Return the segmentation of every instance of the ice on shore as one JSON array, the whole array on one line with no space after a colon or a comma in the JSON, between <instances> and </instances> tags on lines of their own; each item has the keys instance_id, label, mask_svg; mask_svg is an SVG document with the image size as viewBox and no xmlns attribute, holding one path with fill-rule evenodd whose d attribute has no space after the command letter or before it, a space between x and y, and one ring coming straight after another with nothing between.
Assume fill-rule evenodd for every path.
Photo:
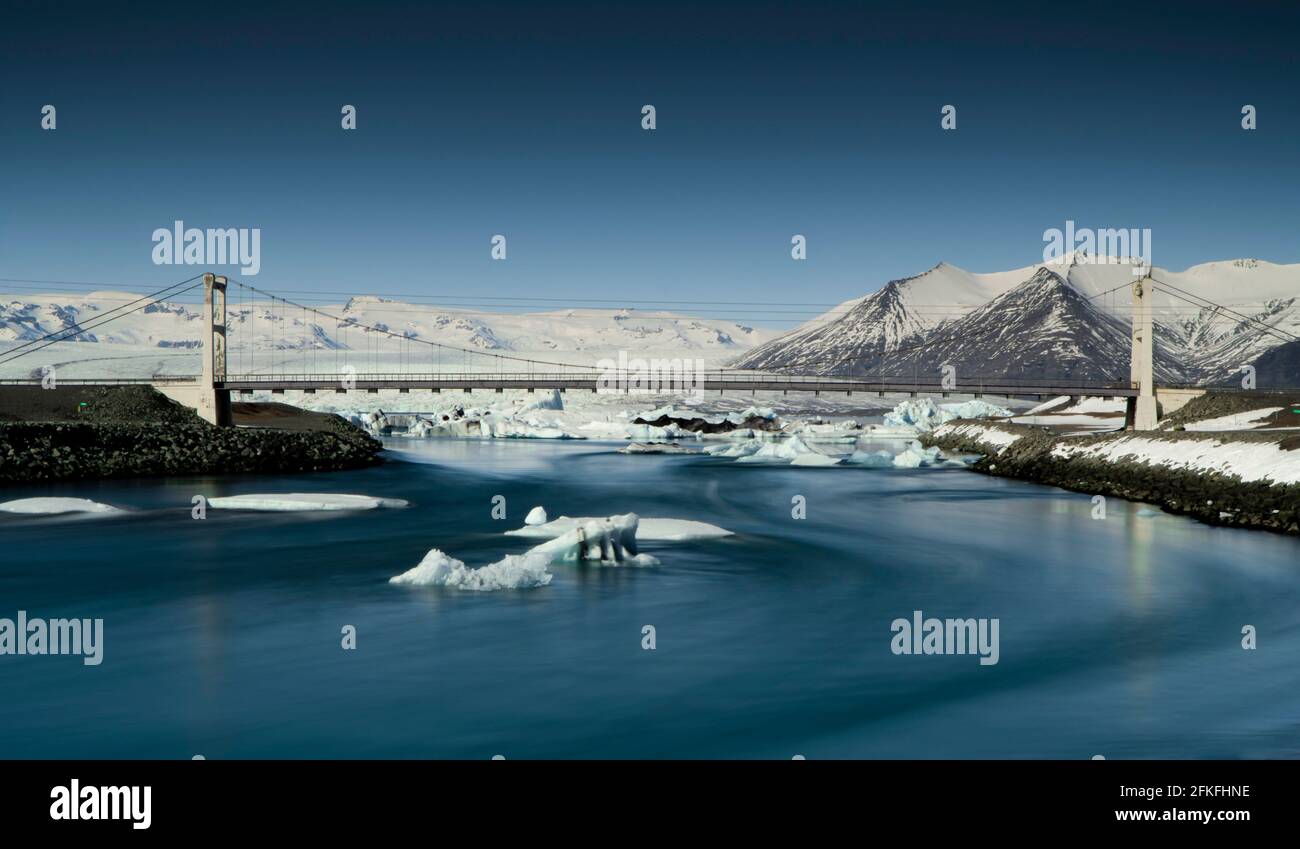
<instances>
[{"instance_id":1,"label":"ice on shore","mask_svg":"<svg viewBox=\"0 0 1300 849\"><path fill-rule=\"evenodd\" d=\"M637 523L634 527L635 538L641 541L667 541L676 542L717 538L731 536L733 532L712 524L691 520L667 518L637 518ZM537 526L529 524L522 528L506 531L507 535L534 538L554 539L593 522L598 523L608 521L602 517L575 517L562 516L554 520Z\"/></svg>"},{"instance_id":2,"label":"ice on shore","mask_svg":"<svg viewBox=\"0 0 1300 849\"><path fill-rule=\"evenodd\" d=\"M375 497L363 495L328 493L278 493L274 494L250 494L209 498L208 505L213 508L271 512L369 510L380 508L399 508L408 506L408 502L401 499Z\"/></svg>"},{"instance_id":3,"label":"ice on shore","mask_svg":"<svg viewBox=\"0 0 1300 849\"><path fill-rule=\"evenodd\" d=\"M546 569L549 561L545 556L528 553L521 555L508 555L500 561L480 568L469 568L461 561L447 555L439 549L431 549L417 566L388 580L392 584L418 586L442 586L471 591L486 591L540 587L549 584L553 577Z\"/></svg>"},{"instance_id":4,"label":"ice on shore","mask_svg":"<svg viewBox=\"0 0 1300 849\"><path fill-rule=\"evenodd\" d=\"M34 497L0 502L0 512L35 515L48 515L72 513L103 514L125 512L116 507L86 499L69 497Z\"/></svg>"},{"instance_id":5,"label":"ice on shore","mask_svg":"<svg viewBox=\"0 0 1300 849\"><path fill-rule=\"evenodd\" d=\"M548 517L544 507L539 505L531 509L525 519L525 525L531 526L547 524Z\"/></svg>"}]
</instances>

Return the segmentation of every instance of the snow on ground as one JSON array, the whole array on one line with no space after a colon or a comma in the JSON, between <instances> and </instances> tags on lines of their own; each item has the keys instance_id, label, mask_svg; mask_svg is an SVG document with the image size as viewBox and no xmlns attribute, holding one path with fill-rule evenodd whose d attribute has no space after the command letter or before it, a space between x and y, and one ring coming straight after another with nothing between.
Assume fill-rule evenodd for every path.
<instances>
[{"instance_id":1,"label":"snow on ground","mask_svg":"<svg viewBox=\"0 0 1300 849\"><path fill-rule=\"evenodd\" d=\"M1077 427L1087 432L1121 429L1124 425L1124 416L1126 409L1126 399L1107 397L1083 397L1070 404L1070 396L1059 396L1011 418L1012 422L1020 424Z\"/></svg>"},{"instance_id":2,"label":"snow on ground","mask_svg":"<svg viewBox=\"0 0 1300 849\"><path fill-rule=\"evenodd\" d=\"M389 579L392 584L419 586L442 586L471 591L487 591L538 587L548 585L553 577L546 568L550 561L546 556L529 553L518 555L508 555L500 561L480 568L469 568L461 561L453 558L434 548L426 554L421 563L409 570Z\"/></svg>"},{"instance_id":3,"label":"snow on ground","mask_svg":"<svg viewBox=\"0 0 1300 849\"><path fill-rule=\"evenodd\" d=\"M1265 482L1277 484L1290 484L1300 482L1300 451L1289 451L1272 442L1245 442L1208 439L1164 440L1133 435L1088 445L1057 444L1053 449L1053 455L1064 458L1096 459L1111 462L1126 460L1149 466L1206 473L1219 473L1240 478L1244 482Z\"/></svg>"},{"instance_id":4,"label":"snow on ground","mask_svg":"<svg viewBox=\"0 0 1300 849\"><path fill-rule=\"evenodd\" d=\"M1286 408L1282 407L1271 407L1188 423L1183 427L1187 431L1216 432L1221 431L1248 430L1258 427L1264 420Z\"/></svg>"},{"instance_id":5,"label":"snow on ground","mask_svg":"<svg viewBox=\"0 0 1300 849\"><path fill-rule=\"evenodd\" d=\"M941 426L934 431L934 437L960 436L995 448L999 454L1021 437L1017 434L1010 433L994 426L983 425L975 423L949 423Z\"/></svg>"},{"instance_id":6,"label":"snow on ground","mask_svg":"<svg viewBox=\"0 0 1300 849\"><path fill-rule=\"evenodd\" d=\"M86 499L66 497L34 497L0 502L0 511L19 514L43 514L47 515L73 513L103 514L124 512L118 508L105 504Z\"/></svg>"},{"instance_id":7,"label":"snow on ground","mask_svg":"<svg viewBox=\"0 0 1300 849\"><path fill-rule=\"evenodd\" d=\"M249 494L233 496L213 497L208 500L209 506L218 509L229 509L278 512L287 511L320 511L365 510L381 508L397 508L409 506L406 500L350 494L322 493L278 493L274 494Z\"/></svg>"}]
</instances>

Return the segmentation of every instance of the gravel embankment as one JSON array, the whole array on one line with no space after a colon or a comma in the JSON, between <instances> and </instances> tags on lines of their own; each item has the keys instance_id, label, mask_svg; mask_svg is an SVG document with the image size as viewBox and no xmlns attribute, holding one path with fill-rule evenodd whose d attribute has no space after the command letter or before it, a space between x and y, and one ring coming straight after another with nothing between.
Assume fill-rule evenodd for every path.
<instances>
[{"instance_id":1,"label":"gravel embankment","mask_svg":"<svg viewBox=\"0 0 1300 849\"><path fill-rule=\"evenodd\" d=\"M7 387L0 390L0 482L16 482L167 475L250 473L287 473L355 468L377 463L382 445L363 431L334 416L312 421L312 430L214 427L199 419L194 412L143 386L115 388L75 388L52 390Z\"/></svg>"},{"instance_id":2,"label":"gravel embankment","mask_svg":"<svg viewBox=\"0 0 1300 849\"><path fill-rule=\"evenodd\" d=\"M1259 433L1121 432L1088 437L1055 437L1040 427L960 420L943 426L923 437L921 442L948 450L985 455L971 468L979 472L1158 505L1169 512L1189 515L1211 524L1264 529L1300 535L1300 484L1295 482L1295 468L1300 465L1300 435Z\"/></svg>"}]
</instances>

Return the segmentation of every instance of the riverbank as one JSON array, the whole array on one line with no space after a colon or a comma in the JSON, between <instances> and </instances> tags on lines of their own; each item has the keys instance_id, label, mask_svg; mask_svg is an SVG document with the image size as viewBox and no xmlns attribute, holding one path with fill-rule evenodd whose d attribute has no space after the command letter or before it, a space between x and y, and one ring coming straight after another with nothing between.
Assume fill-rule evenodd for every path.
<instances>
[{"instance_id":1,"label":"riverbank","mask_svg":"<svg viewBox=\"0 0 1300 849\"><path fill-rule=\"evenodd\" d=\"M1171 513L1190 516L1212 525L1262 529L1300 536L1300 434L1293 432L1194 432L1190 431L1118 432L1095 436L1058 436L1036 426L963 420L945 424L922 437L923 444L951 451L984 455L971 468L980 473L1060 487L1069 490L1154 504Z\"/></svg>"},{"instance_id":2,"label":"riverbank","mask_svg":"<svg viewBox=\"0 0 1300 849\"><path fill-rule=\"evenodd\" d=\"M236 414L236 423L242 427L217 428L201 420L195 413L145 386L71 387L46 390L34 387L6 387L0 390L0 483L174 475L249 473L270 474L351 469L377 464L381 443L339 417L305 412L291 415L268 404Z\"/></svg>"}]
</instances>

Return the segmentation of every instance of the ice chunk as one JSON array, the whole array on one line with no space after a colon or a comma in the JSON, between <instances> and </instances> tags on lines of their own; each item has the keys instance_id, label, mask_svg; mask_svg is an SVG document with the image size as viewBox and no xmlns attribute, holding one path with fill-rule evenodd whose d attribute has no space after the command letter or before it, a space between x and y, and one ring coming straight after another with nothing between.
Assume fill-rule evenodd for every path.
<instances>
[{"instance_id":1,"label":"ice chunk","mask_svg":"<svg viewBox=\"0 0 1300 849\"><path fill-rule=\"evenodd\" d=\"M783 441L764 444L756 451L746 456L738 457L736 463L787 463L802 455L813 454L817 453L807 446L799 437L795 436Z\"/></svg>"},{"instance_id":2,"label":"ice chunk","mask_svg":"<svg viewBox=\"0 0 1300 849\"><path fill-rule=\"evenodd\" d=\"M275 494L250 494L209 498L208 506L218 509L231 509L274 512L303 511L369 510L380 508L398 508L408 506L409 502L399 499L350 494L324 493L279 493Z\"/></svg>"},{"instance_id":3,"label":"ice chunk","mask_svg":"<svg viewBox=\"0 0 1300 849\"><path fill-rule=\"evenodd\" d=\"M437 548L428 552L419 564L406 572L389 579L389 583L418 586L443 586L472 591L486 591L537 587L549 584L553 577L546 569L549 561L546 557L527 553L523 555L508 555L500 561L477 569L468 568L463 562L447 555Z\"/></svg>"},{"instance_id":4,"label":"ice chunk","mask_svg":"<svg viewBox=\"0 0 1300 849\"><path fill-rule=\"evenodd\" d=\"M893 465L897 468L919 468L936 464L940 461L940 451L939 447L924 448L920 442L913 441L908 444L907 448L893 459Z\"/></svg>"},{"instance_id":5,"label":"ice chunk","mask_svg":"<svg viewBox=\"0 0 1300 849\"><path fill-rule=\"evenodd\" d=\"M959 418L974 418L1010 416L1012 411L977 399L957 404L936 405L931 398L901 401L894 410L884 416L883 421L885 426L893 428L912 427L919 431L929 431L949 421Z\"/></svg>"},{"instance_id":6,"label":"ice chunk","mask_svg":"<svg viewBox=\"0 0 1300 849\"><path fill-rule=\"evenodd\" d=\"M674 443L646 443L634 442L618 450L618 453L629 454L698 454L702 452L698 449L685 446Z\"/></svg>"},{"instance_id":7,"label":"ice chunk","mask_svg":"<svg viewBox=\"0 0 1300 849\"><path fill-rule=\"evenodd\" d=\"M850 464L873 468L882 468L893 467L895 455L887 451L881 450L873 452L867 452L859 450L854 452L845 462Z\"/></svg>"},{"instance_id":8,"label":"ice chunk","mask_svg":"<svg viewBox=\"0 0 1300 849\"><path fill-rule=\"evenodd\" d=\"M658 561L648 555L639 555L637 549L638 516L630 513L601 519L588 519L554 538L531 549L527 554L542 556L549 562L569 562L594 561L606 564L626 563L630 565L657 565Z\"/></svg>"},{"instance_id":9,"label":"ice chunk","mask_svg":"<svg viewBox=\"0 0 1300 849\"><path fill-rule=\"evenodd\" d=\"M86 499L67 497L35 497L23 499L13 500L0 503L0 511L19 514L53 514L76 513L94 513L99 514L123 512L118 508L105 504Z\"/></svg>"},{"instance_id":10,"label":"ice chunk","mask_svg":"<svg viewBox=\"0 0 1300 849\"><path fill-rule=\"evenodd\" d=\"M758 442L735 442L728 444L711 445L704 448L705 453L712 456L734 458L748 456L757 452L763 445Z\"/></svg>"},{"instance_id":11,"label":"ice chunk","mask_svg":"<svg viewBox=\"0 0 1300 849\"><path fill-rule=\"evenodd\" d=\"M547 524L548 517L544 507L539 505L530 510L525 519L525 524L529 526L542 525Z\"/></svg>"},{"instance_id":12,"label":"ice chunk","mask_svg":"<svg viewBox=\"0 0 1300 849\"><path fill-rule=\"evenodd\" d=\"M821 467L838 465L840 461L838 458L816 453L810 453L797 456L791 461L791 465L796 466L821 466Z\"/></svg>"},{"instance_id":13,"label":"ice chunk","mask_svg":"<svg viewBox=\"0 0 1300 849\"><path fill-rule=\"evenodd\" d=\"M733 535L731 531L708 523L691 520L667 518L638 518L634 537L641 541L684 541L717 538ZM507 531L507 535L535 538L557 538L589 523L608 521L603 518L562 516L543 525L534 525Z\"/></svg>"}]
</instances>

